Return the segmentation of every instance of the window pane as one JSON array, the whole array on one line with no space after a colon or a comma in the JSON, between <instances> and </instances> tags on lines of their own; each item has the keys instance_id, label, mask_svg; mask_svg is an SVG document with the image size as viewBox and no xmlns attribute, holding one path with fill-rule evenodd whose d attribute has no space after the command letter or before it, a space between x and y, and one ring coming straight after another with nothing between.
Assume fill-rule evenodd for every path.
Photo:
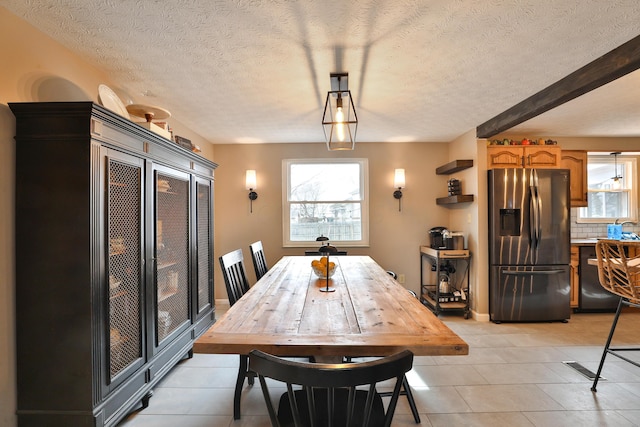
<instances>
[{"instance_id":1,"label":"window pane","mask_svg":"<svg viewBox=\"0 0 640 427\"><path fill-rule=\"evenodd\" d=\"M336 164L320 163L310 164L292 164L290 171L290 201L330 201L353 200L362 200L360 185L360 165L356 163L340 163Z\"/></svg>"},{"instance_id":2,"label":"window pane","mask_svg":"<svg viewBox=\"0 0 640 427\"><path fill-rule=\"evenodd\" d=\"M586 216L593 218L620 218L629 216L628 192L588 192L588 207L584 208L586 211Z\"/></svg>"},{"instance_id":3,"label":"window pane","mask_svg":"<svg viewBox=\"0 0 640 427\"><path fill-rule=\"evenodd\" d=\"M361 208L360 203L290 203L290 241L314 241L320 235L328 236L331 241L357 241L362 239Z\"/></svg>"},{"instance_id":4,"label":"window pane","mask_svg":"<svg viewBox=\"0 0 640 427\"><path fill-rule=\"evenodd\" d=\"M628 220L636 220L636 197L637 191L634 186L634 182L636 174L636 159L631 156L620 155L617 159L610 155L588 155L588 207L579 208L577 222L607 223L617 219L621 221ZM616 190L615 184L621 184ZM614 182L616 177L618 178L618 183Z\"/></svg>"},{"instance_id":5,"label":"window pane","mask_svg":"<svg viewBox=\"0 0 640 427\"><path fill-rule=\"evenodd\" d=\"M313 159L283 160L283 222L284 231L283 245L293 247L317 246L316 238L321 235L328 237L330 241L344 247L369 245L367 188L368 184L368 159Z\"/></svg>"}]
</instances>

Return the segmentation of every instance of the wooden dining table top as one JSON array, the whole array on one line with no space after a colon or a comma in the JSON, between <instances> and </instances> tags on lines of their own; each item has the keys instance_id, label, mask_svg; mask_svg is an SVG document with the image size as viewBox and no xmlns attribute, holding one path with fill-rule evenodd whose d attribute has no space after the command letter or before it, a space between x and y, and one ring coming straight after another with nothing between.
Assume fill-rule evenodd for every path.
<instances>
[{"instance_id":1,"label":"wooden dining table top","mask_svg":"<svg viewBox=\"0 0 640 427\"><path fill-rule=\"evenodd\" d=\"M326 287L328 281L319 278L312 272L311 261L319 257L301 256L285 256L280 260L195 342L193 349L195 353L229 354L247 354L254 349L281 356L384 356L408 349L416 355L468 355L468 345L371 258L367 256L334 256L329 259L338 265L329 283L335 292L321 292L320 288Z\"/></svg>"}]
</instances>

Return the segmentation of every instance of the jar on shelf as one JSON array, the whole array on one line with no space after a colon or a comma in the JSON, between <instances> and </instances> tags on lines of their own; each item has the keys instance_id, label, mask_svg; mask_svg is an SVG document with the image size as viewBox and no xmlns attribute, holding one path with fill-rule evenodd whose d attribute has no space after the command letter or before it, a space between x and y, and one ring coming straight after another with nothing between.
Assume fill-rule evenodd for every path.
<instances>
[{"instance_id":1,"label":"jar on shelf","mask_svg":"<svg viewBox=\"0 0 640 427\"><path fill-rule=\"evenodd\" d=\"M448 180L448 194L449 196L460 195L462 194L460 181L457 179L453 178Z\"/></svg>"}]
</instances>

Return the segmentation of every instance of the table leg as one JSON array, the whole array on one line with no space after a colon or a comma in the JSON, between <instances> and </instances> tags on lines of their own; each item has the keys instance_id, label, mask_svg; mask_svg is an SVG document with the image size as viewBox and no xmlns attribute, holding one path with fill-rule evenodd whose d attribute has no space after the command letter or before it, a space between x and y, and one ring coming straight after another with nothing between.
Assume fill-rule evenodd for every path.
<instances>
[{"instance_id":1,"label":"table leg","mask_svg":"<svg viewBox=\"0 0 640 427\"><path fill-rule=\"evenodd\" d=\"M248 355L239 355L239 367L235 390L234 397L234 419L240 419L240 404L242 389L247 372L248 368Z\"/></svg>"}]
</instances>

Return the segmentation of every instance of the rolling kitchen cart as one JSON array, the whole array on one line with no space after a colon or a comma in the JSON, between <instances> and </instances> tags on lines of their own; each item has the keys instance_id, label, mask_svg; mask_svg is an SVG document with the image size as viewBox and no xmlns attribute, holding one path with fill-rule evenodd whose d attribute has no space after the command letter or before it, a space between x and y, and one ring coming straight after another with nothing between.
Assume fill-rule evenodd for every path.
<instances>
[{"instance_id":1,"label":"rolling kitchen cart","mask_svg":"<svg viewBox=\"0 0 640 427\"><path fill-rule=\"evenodd\" d=\"M420 301L437 315L444 311L459 311L463 312L465 319L469 318L469 309L471 296L469 290L469 272L471 253L467 250L440 250L425 246L420 246L421 267L420 278Z\"/></svg>"}]
</instances>

